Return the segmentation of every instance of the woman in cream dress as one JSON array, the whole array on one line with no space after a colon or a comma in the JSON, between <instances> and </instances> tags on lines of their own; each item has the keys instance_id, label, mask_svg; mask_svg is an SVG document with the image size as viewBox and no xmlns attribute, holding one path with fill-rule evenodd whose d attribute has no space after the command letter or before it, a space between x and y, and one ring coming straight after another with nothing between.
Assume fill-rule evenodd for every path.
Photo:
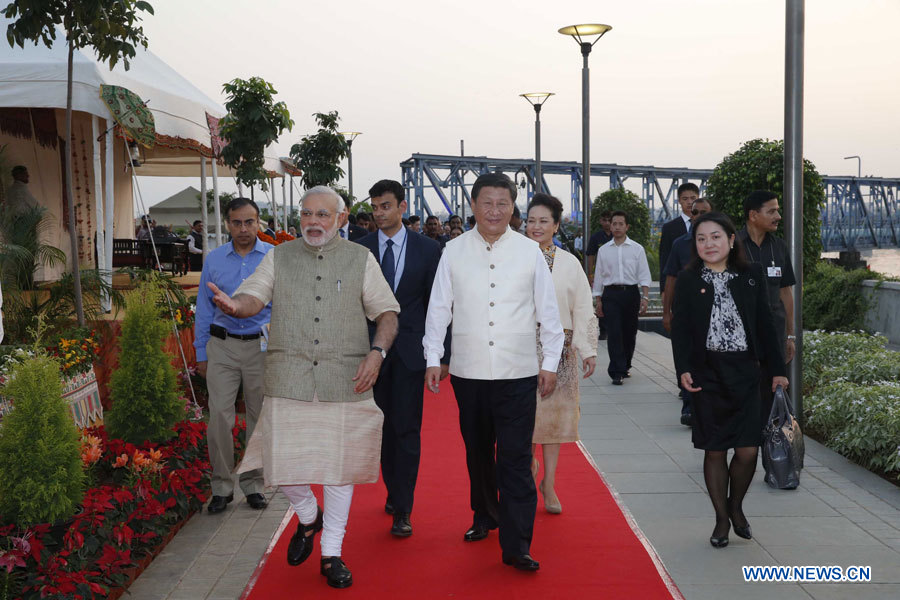
<instances>
[{"instance_id":1,"label":"woman in cream dress","mask_svg":"<svg viewBox=\"0 0 900 600\"><path fill-rule=\"evenodd\" d=\"M561 505L554 488L556 471L561 443L578 441L579 402L578 357L582 360L583 378L589 377L595 369L597 351L598 327L594 311L590 284L577 258L553 244L553 238L559 228L563 207L558 198L538 192L529 203L526 236L538 242L551 271L565 337L565 342L559 366L556 390L550 397L538 398L533 440L535 456L532 465L533 476L537 476L539 466L536 456L536 445L541 444L544 462L544 477L539 486L547 512L557 514L561 512ZM541 349L538 341L538 352L540 357Z\"/></svg>"}]
</instances>

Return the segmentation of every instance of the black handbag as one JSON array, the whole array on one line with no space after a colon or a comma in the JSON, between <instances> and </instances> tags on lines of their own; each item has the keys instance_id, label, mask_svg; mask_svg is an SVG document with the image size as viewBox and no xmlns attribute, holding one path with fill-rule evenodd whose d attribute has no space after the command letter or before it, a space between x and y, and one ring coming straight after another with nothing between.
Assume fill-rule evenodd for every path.
<instances>
[{"instance_id":1,"label":"black handbag","mask_svg":"<svg viewBox=\"0 0 900 600\"><path fill-rule=\"evenodd\" d=\"M762 446L763 464L766 473L765 480L768 485L777 489L796 489L799 484L799 472L802 468L805 452L802 434L799 424L793 414L790 401L782 386L777 386L771 410L763 431L763 442Z\"/></svg>"}]
</instances>

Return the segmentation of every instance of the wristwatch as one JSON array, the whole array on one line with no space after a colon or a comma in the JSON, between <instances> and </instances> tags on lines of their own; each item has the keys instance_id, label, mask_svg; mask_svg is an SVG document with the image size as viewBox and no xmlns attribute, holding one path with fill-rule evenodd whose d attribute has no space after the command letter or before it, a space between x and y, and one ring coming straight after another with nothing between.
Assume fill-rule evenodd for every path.
<instances>
[{"instance_id":1,"label":"wristwatch","mask_svg":"<svg viewBox=\"0 0 900 600\"><path fill-rule=\"evenodd\" d=\"M369 349L373 351L378 351L383 359L386 359L387 353L383 348L377 346L373 346Z\"/></svg>"},{"instance_id":2,"label":"wristwatch","mask_svg":"<svg viewBox=\"0 0 900 600\"><path fill-rule=\"evenodd\" d=\"M794 335L787 335L786 339L790 341L796 340L796 336Z\"/></svg>"}]
</instances>

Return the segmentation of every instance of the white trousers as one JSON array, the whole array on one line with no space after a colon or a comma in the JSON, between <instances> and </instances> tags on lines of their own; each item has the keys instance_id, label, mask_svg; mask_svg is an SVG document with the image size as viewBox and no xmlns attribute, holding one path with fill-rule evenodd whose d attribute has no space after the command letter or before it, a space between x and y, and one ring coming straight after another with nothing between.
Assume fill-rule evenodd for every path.
<instances>
[{"instance_id":1,"label":"white trousers","mask_svg":"<svg viewBox=\"0 0 900 600\"><path fill-rule=\"evenodd\" d=\"M322 557L341 556L342 541L345 534L354 488L353 484L339 486L324 485L323 533L321 539L321 553ZM318 507L316 498L309 485L292 485L279 487L289 500L301 523L307 525L313 523L317 516Z\"/></svg>"}]
</instances>

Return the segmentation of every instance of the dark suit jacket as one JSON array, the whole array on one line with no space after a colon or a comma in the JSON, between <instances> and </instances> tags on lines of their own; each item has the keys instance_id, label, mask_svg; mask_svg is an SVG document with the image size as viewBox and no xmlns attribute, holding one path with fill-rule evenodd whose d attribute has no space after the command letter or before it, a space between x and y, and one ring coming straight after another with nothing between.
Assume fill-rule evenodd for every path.
<instances>
[{"instance_id":1,"label":"dark suit jacket","mask_svg":"<svg viewBox=\"0 0 900 600\"><path fill-rule=\"evenodd\" d=\"M419 371L426 368L423 345L427 309L434 278L441 255L440 245L433 240L407 229L406 247L404 251L405 264L395 295L400 307L398 334L389 352L396 352L409 370ZM380 254L378 246L378 232L370 233L356 241L369 249L380 263ZM449 346L450 336L449 331L445 340L445 352L441 362L449 365L450 355ZM370 322L370 339L374 336L375 326Z\"/></svg>"},{"instance_id":2,"label":"dark suit jacket","mask_svg":"<svg viewBox=\"0 0 900 600\"><path fill-rule=\"evenodd\" d=\"M351 241L357 241L370 234L366 228L350 223L352 224L348 224L348 239Z\"/></svg>"},{"instance_id":3,"label":"dark suit jacket","mask_svg":"<svg viewBox=\"0 0 900 600\"><path fill-rule=\"evenodd\" d=\"M679 379L683 373L693 371L706 360L706 344L714 296L713 286L702 279L699 270L688 268L678 274L674 296L672 327L672 338L676 372ZM761 265L751 263L750 268L729 281L729 288L743 323L750 350L760 362L767 364L771 376L786 376L783 354L775 329L767 295L766 280Z\"/></svg>"},{"instance_id":4,"label":"dark suit jacket","mask_svg":"<svg viewBox=\"0 0 900 600\"><path fill-rule=\"evenodd\" d=\"M677 217L665 223L662 228L659 248L660 270L660 276L659 281L664 288L665 282L664 271L674 240L688 232L687 228L680 214Z\"/></svg>"}]
</instances>

